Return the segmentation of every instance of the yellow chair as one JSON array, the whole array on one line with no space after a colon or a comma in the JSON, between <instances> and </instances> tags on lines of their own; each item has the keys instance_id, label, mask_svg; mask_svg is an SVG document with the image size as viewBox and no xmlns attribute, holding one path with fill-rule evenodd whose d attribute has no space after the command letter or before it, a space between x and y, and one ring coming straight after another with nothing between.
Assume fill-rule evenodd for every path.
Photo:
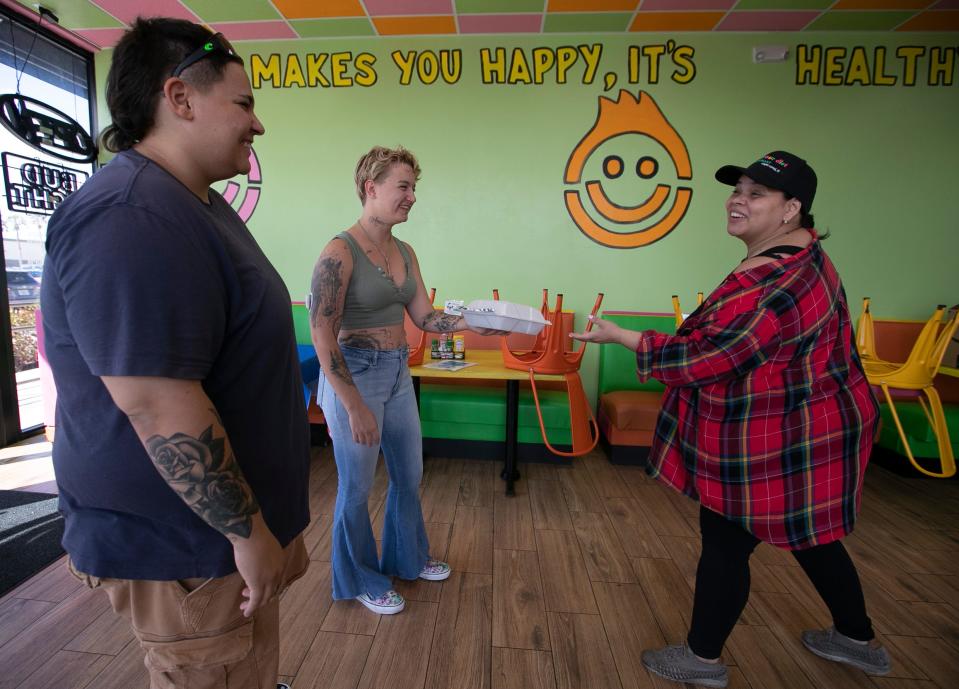
<instances>
[{"instance_id":1,"label":"yellow chair","mask_svg":"<svg viewBox=\"0 0 959 689\"><path fill-rule=\"evenodd\" d=\"M933 477L948 478L956 474L956 465L942 404L933 382L947 346L959 323L959 311L943 324L942 319L946 306L940 305L923 328L906 361L902 363L896 363L874 360L863 364L869 384L880 388L888 405L910 463L922 474ZM894 404L894 398L917 398L937 440L941 472L937 473L923 468L915 460Z\"/></svg>"},{"instance_id":2,"label":"yellow chair","mask_svg":"<svg viewBox=\"0 0 959 689\"><path fill-rule=\"evenodd\" d=\"M677 329L683 322L684 318L681 308L678 295L672 295L672 303L676 321L675 320ZM697 292L697 305L701 305L704 300L704 296L703 292Z\"/></svg>"},{"instance_id":3,"label":"yellow chair","mask_svg":"<svg viewBox=\"0 0 959 689\"><path fill-rule=\"evenodd\" d=\"M870 304L871 300L868 296L863 299L863 306L862 313L856 328L856 345L860 358L864 365L868 362L880 360L876 352L875 344L874 325L870 309Z\"/></svg>"},{"instance_id":4,"label":"yellow chair","mask_svg":"<svg viewBox=\"0 0 959 689\"><path fill-rule=\"evenodd\" d=\"M868 325L860 327L863 333L863 346L868 355L861 360L867 372L872 371L877 374L883 374L902 367L904 363L892 362L880 359L876 351L874 336L874 327L871 312L865 311L869 306L869 298L864 298L864 316ZM913 345L912 352L922 352L933 345L942 323L942 316L945 310L944 305L939 305L930 318L926 321ZM859 338L857 334L857 347L862 358L863 350L859 348Z\"/></svg>"}]
</instances>

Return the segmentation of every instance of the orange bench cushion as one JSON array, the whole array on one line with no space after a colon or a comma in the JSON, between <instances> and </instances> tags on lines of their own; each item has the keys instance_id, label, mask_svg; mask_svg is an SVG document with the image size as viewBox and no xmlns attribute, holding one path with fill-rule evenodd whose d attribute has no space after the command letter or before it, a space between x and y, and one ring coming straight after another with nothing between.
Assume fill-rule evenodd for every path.
<instances>
[{"instance_id":1,"label":"orange bench cushion","mask_svg":"<svg viewBox=\"0 0 959 689\"><path fill-rule=\"evenodd\" d=\"M602 395L600 399L600 406L610 421L616 428L624 430L653 430L661 407L662 391L634 391L614 391Z\"/></svg>"},{"instance_id":2,"label":"orange bench cushion","mask_svg":"<svg viewBox=\"0 0 959 689\"><path fill-rule=\"evenodd\" d=\"M602 432L608 442L613 445L638 446L650 446L661 405L662 391L623 390L604 393L600 398L598 421Z\"/></svg>"}]
</instances>

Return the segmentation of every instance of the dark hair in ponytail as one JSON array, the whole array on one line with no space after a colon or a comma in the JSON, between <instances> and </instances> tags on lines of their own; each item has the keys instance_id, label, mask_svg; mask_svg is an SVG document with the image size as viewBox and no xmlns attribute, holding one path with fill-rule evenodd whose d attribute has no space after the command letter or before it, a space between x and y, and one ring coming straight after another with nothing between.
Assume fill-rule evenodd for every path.
<instances>
[{"instance_id":1,"label":"dark hair in ponytail","mask_svg":"<svg viewBox=\"0 0 959 689\"><path fill-rule=\"evenodd\" d=\"M166 80L181 61L211 37L211 32L204 27L185 20L166 18L138 18L115 47L106 83L106 98L112 121L100 134L100 145L112 152L127 150L146 136L154 126L156 109ZM239 57L218 53L212 53L186 70L184 80L202 89L221 79L225 66L230 62L243 62Z\"/></svg>"},{"instance_id":2,"label":"dark hair in ponytail","mask_svg":"<svg viewBox=\"0 0 959 689\"><path fill-rule=\"evenodd\" d=\"M800 227L807 229L813 229L815 226L814 216L810 213L809 214L803 206L800 210L801 215L800 222ZM787 201L795 198L795 197L786 192L783 193ZM824 236L819 238L825 238Z\"/></svg>"}]
</instances>

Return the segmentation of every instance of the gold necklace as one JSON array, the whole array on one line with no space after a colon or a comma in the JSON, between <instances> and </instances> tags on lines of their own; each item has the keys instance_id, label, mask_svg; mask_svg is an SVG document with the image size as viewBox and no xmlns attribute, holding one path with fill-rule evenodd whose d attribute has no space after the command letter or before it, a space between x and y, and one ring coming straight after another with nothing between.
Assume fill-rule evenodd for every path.
<instances>
[{"instance_id":1,"label":"gold necklace","mask_svg":"<svg viewBox=\"0 0 959 689\"><path fill-rule=\"evenodd\" d=\"M386 264L385 275L391 279L392 279L392 274L389 260L387 256L377 244L372 239L370 235L365 228L361 220L358 219L357 223L368 240L374 247L383 259ZM378 266L381 273L385 271Z\"/></svg>"}]
</instances>

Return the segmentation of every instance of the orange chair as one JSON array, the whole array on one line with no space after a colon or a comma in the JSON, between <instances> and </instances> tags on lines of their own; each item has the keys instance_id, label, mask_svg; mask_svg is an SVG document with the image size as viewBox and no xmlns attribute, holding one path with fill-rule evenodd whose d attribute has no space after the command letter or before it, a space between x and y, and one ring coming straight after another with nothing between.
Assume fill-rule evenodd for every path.
<instances>
[{"instance_id":1,"label":"orange chair","mask_svg":"<svg viewBox=\"0 0 959 689\"><path fill-rule=\"evenodd\" d=\"M544 443L550 452L559 456L572 457L582 456L593 450L599 439L599 428L588 401L578 372L585 349L585 342L576 352L566 351L572 321L564 319L562 310L563 294L557 294L555 309L549 310L548 291L544 289L541 313L549 323L540 333L529 351L515 352L510 349L506 335L501 338L501 349L505 367L528 372L539 423ZM535 373L564 376L570 408L570 424L572 440L572 452L566 452L556 449L548 440L535 381ZM599 292L590 316L595 317L601 305L603 294ZM493 289L494 300L499 300L498 290ZM587 323L586 331L592 330L592 320Z\"/></svg>"},{"instance_id":2,"label":"orange chair","mask_svg":"<svg viewBox=\"0 0 959 689\"><path fill-rule=\"evenodd\" d=\"M685 319L680 306L680 301L678 295L673 294L672 297L672 303L676 321L676 327L678 328L682 324ZM703 292L697 292L697 305L702 305L704 298Z\"/></svg>"},{"instance_id":3,"label":"orange chair","mask_svg":"<svg viewBox=\"0 0 959 689\"><path fill-rule=\"evenodd\" d=\"M949 478L956 474L956 465L942 403L933 383L946 348L959 324L959 309L951 319L941 323L946 306L939 305L920 333L906 361L901 363L888 362L876 359L864 361L864 369L869 383L880 389L888 405L910 463L923 475L940 478ZM894 404L896 398L913 398L917 399L937 440L941 469L938 473L925 469L916 462Z\"/></svg>"},{"instance_id":4,"label":"orange chair","mask_svg":"<svg viewBox=\"0 0 959 689\"><path fill-rule=\"evenodd\" d=\"M416 347L410 349L408 356L408 367L417 366L423 363L425 355L427 339L427 331L421 331L419 342ZM431 287L429 296L430 304L434 304L436 289Z\"/></svg>"}]
</instances>

